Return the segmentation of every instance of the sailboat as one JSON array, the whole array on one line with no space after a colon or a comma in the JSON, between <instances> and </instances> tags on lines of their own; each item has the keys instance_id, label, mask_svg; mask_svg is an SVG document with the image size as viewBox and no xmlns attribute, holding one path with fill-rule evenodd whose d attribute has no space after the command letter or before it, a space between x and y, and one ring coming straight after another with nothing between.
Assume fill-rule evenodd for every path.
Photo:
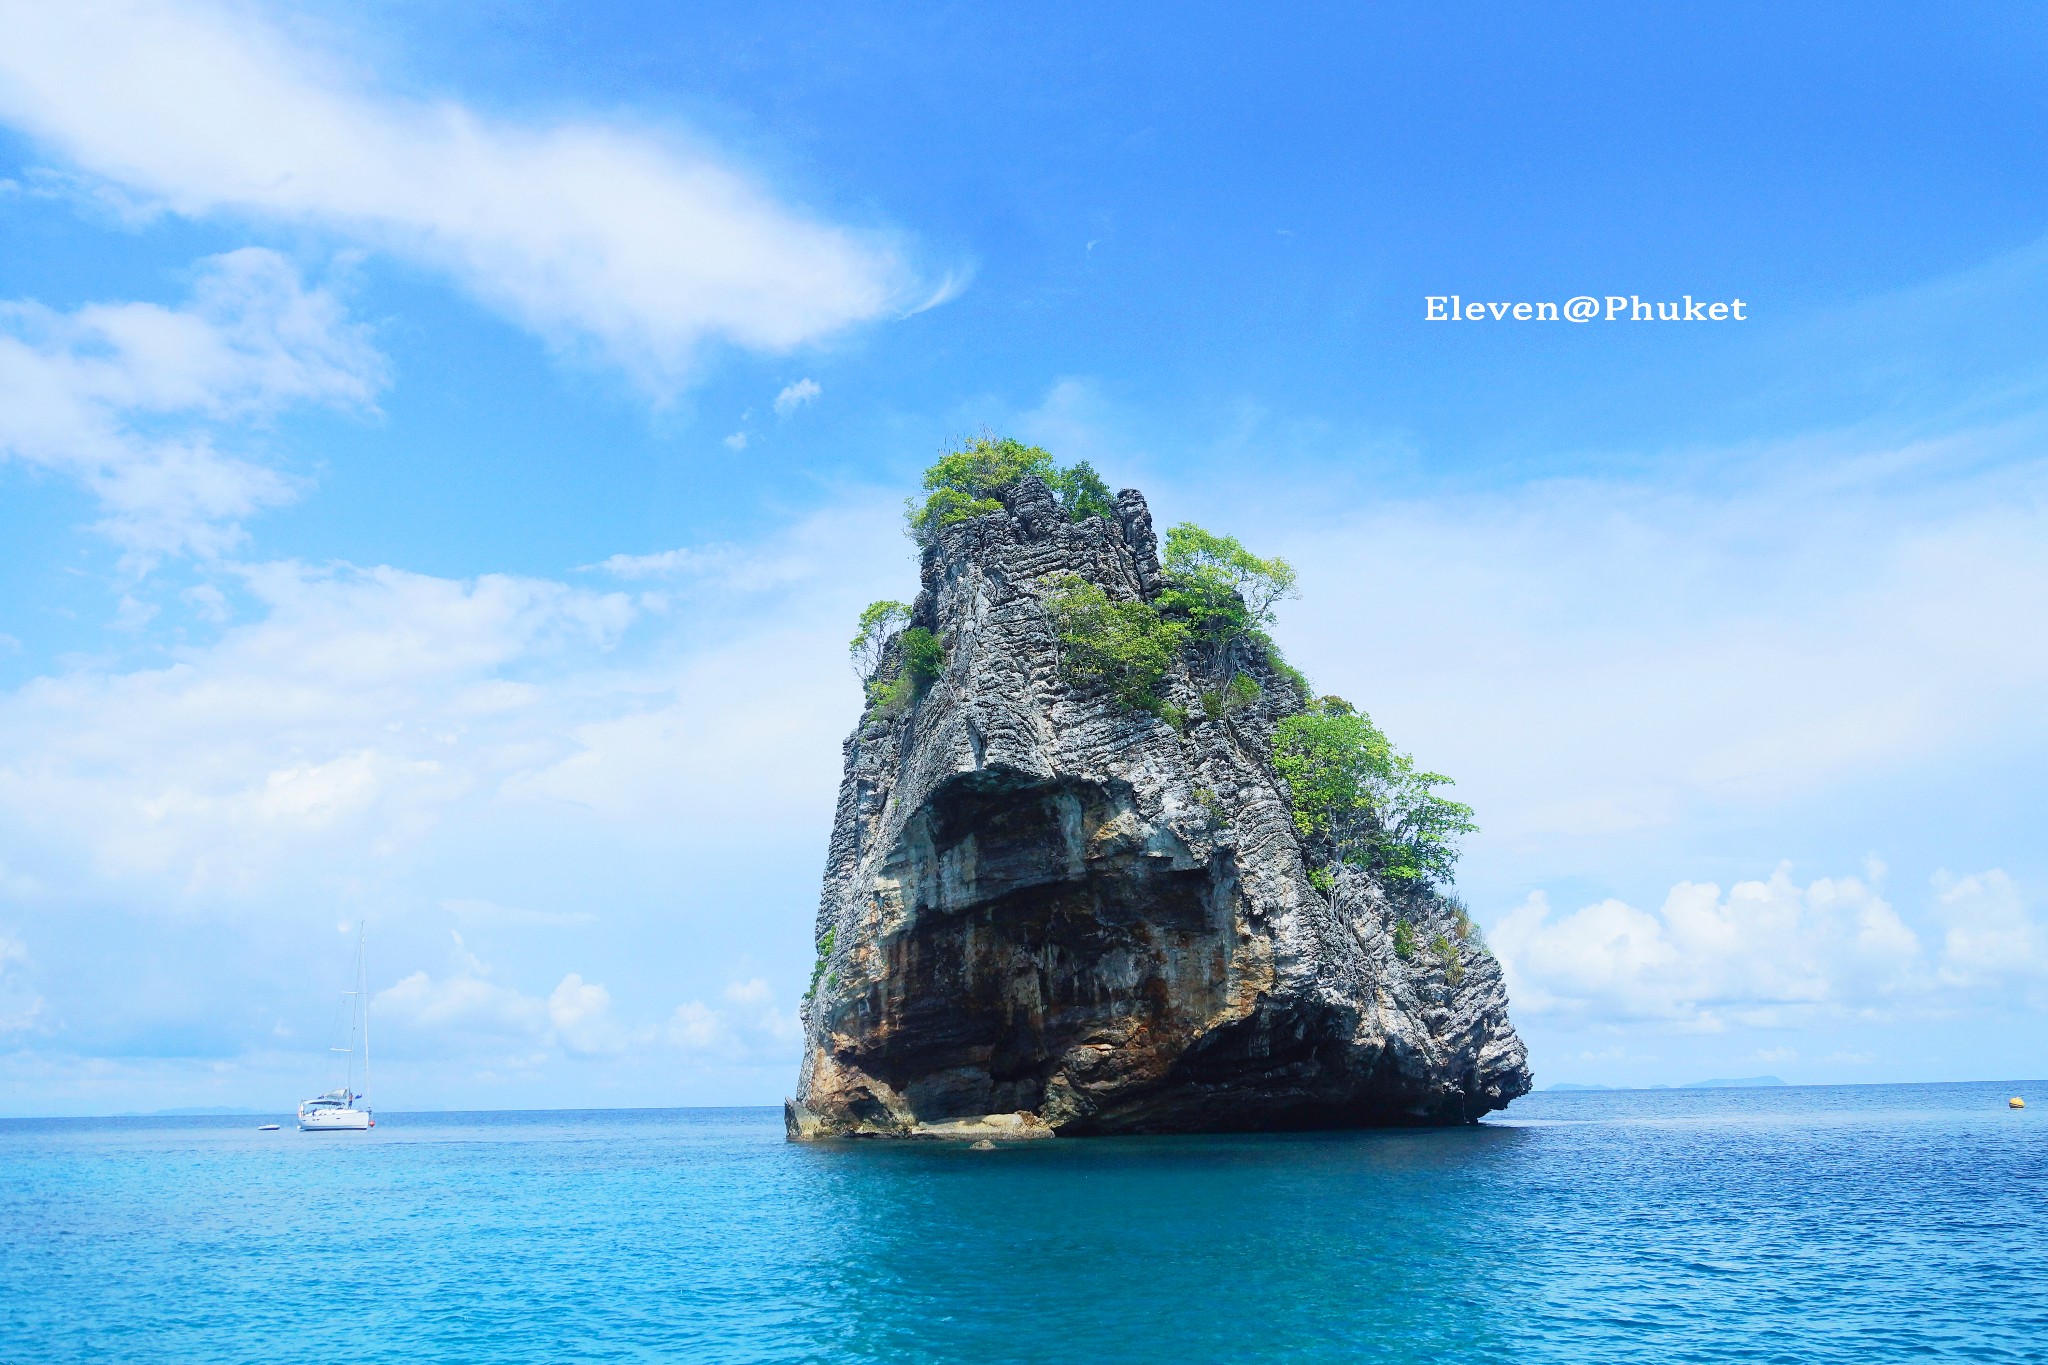
<instances>
[{"instance_id":1,"label":"sailboat","mask_svg":"<svg viewBox=\"0 0 2048 1365\"><path fill-rule=\"evenodd\" d=\"M303 1131L364 1131L376 1126L366 1095L369 1082L369 1030L367 980L363 947L363 925L359 923L358 944L353 985L355 989L342 993L348 1017L348 1041L346 1047L333 1047L329 1050L348 1054L342 1070L343 1086L302 1102L298 1109L298 1127ZM358 1042L360 1039L362 1090L355 1089Z\"/></svg>"}]
</instances>

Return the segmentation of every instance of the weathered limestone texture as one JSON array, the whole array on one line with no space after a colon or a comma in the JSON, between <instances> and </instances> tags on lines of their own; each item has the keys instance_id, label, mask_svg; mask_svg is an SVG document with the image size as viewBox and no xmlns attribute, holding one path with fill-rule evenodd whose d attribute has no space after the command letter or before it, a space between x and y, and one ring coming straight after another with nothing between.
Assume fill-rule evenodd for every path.
<instances>
[{"instance_id":1,"label":"weathered limestone texture","mask_svg":"<svg viewBox=\"0 0 2048 1365\"><path fill-rule=\"evenodd\" d=\"M1117 516L1070 523L1041 481L1027 477L1005 495L1006 509L945 528L925 554L912 623L938 632L949 652L943 675L901 715L864 721L849 740L818 921L819 975L805 1009L806 1046L797 1097L785 1107L790 1137L919 1136L973 1138L1470 1123L1530 1089L1524 1049L1509 1022L1499 967L1472 934L1453 955L1395 949L1396 921L1407 920L1421 945L1459 934L1461 913L1429 889L1340 870L1330 896L1312 886L1270 752L1274 726L1308 700L1251 645L1235 661L1263 686L1260 699L1224 718L1205 718L1197 650L1175 665L1160 694L1192 713L1186 731L1062 679L1059 642L1041 595L1058 575L1078 572L1121 600L1157 594L1161 576L1148 508L1135 489L1118 495Z\"/></svg>"}]
</instances>

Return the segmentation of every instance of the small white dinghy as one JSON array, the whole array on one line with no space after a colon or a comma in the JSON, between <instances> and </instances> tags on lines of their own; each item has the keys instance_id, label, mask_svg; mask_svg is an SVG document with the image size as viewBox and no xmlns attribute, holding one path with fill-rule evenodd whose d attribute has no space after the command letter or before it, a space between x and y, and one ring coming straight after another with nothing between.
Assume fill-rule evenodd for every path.
<instances>
[{"instance_id":1,"label":"small white dinghy","mask_svg":"<svg viewBox=\"0 0 2048 1365\"><path fill-rule=\"evenodd\" d=\"M347 1045L329 1049L346 1054L342 1086L302 1102L297 1111L300 1131L365 1131L376 1126L366 1096L369 1078L369 1031L367 981L363 950L363 927L359 924L358 947L354 978L355 989L342 993L347 1020ZM363 1092L354 1089L359 1038L362 1063Z\"/></svg>"}]
</instances>

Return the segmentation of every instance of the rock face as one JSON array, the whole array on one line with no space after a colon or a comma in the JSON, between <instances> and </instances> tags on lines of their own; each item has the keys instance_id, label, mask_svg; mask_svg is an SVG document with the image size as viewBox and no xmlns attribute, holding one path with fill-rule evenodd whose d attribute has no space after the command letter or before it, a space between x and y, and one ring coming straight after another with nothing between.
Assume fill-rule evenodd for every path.
<instances>
[{"instance_id":1,"label":"rock face","mask_svg":"<svg viewBox=\"0 0 2048 1365\"><path fill-rule=\"evenodd\" d=\"M1116 516L1071 524L1041 481L1027 477L1005 495L1005 509L945 528L925 554L912 623L937 632L948 649L944 673L902 714L865 720L849 740L818 921L819 973L804 1009L806 1048L797 1097L785 1107L790 1137L885 1136L1001 1137L1441 1124L1473 1121L1530 1089L1524 1049L1509 1023L1499 969L1455 905L1417 884L1382 885L1358 870L1340 870L1328 896L1312 885L1270 752L1274 725L1307 701L1255 646L1242 645L1235 665L1261 683L1262 696L1228 716L1205 718L1200 693L1217 685L1190 652L1160 690L1192 715L1185 732L1100 690L1068 685L1043 593L1060 574L1079 573L1121 600L1157 594L1161 577L1148 509L1134 489L1118 495Z\"/></svg>"}]
</instances>

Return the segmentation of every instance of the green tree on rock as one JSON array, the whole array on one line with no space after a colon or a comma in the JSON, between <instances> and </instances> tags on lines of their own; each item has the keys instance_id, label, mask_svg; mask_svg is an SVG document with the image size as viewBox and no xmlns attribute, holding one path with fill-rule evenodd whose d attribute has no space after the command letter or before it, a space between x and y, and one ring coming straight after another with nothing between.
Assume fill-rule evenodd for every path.
<instances>
[{"instance_id":1,"label":"green tree on rock","mask_svg":"<svg viewBox=\"0 0 2048 1365\"><path fill-rule=\"evenodd\" d=\"M1191 523L1180 523L1168 531L1162 568L1168 583L1159 600L1161 607L1184 616L1209 652L1212 665L1221 668L1230 643L1240 639L1264 639L1264 627L1271 624L1278 601L1296 594L1296 571L1284 558L1261 558L1251 553L1234 537L1217 535Z\"/></svg>"},{"instance_id":2,"label":"green tree on rock","mask_svg":"<svg viewBox=\"0 0 2048 1365\"><path fill-rule=\"evenodd\" d=\"M910 618L910 608L906 603L890 600L878 600L865 608L858 619L856 634L850 642L850 653L856 673L864 681L873 676L880 665L889 640Z\"/></svg>"},{"instance_id":3,"label":"green tree on rock","mask_svg":"<svg viewBox=\"0 0 2048 1365\"><path fill-rule=\"evenodd\" d=\"M1116 513L1115 504L1107 485L1090 463L1083 461L1063 469L1055 469L1047 481L1070 520L1078 523L1096 516L1114 519Z\"/></svg>"}]
</instances>

